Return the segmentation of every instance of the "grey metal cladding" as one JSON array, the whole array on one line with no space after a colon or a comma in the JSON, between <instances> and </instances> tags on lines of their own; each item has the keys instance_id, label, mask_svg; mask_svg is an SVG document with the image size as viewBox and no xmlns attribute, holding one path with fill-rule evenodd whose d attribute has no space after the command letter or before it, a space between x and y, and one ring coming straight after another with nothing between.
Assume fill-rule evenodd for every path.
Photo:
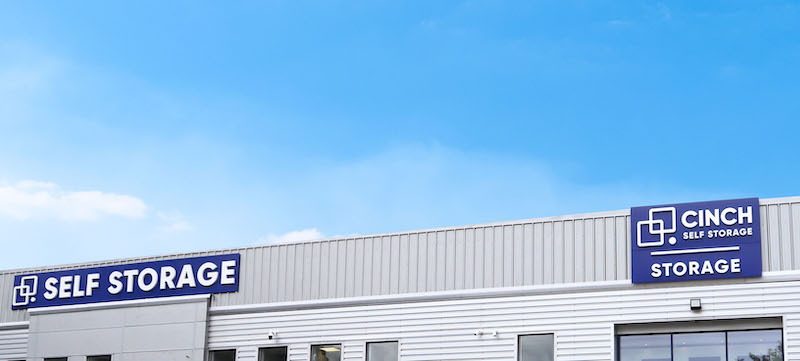
<instances>
[{"instance_id":1,"label":"grey metal cladding","mask_svg":"<svg viewBox=\"0 0 800 361\"><path fill-rule=\"evenodd\" d=\"M26 320L25 312L11 311L10 302L14 274L235 252L241 253L240 292L214 295L211 306L269 303L452 290L570 283L630 279L630 222L628 210L616 211L387 234L355 237L289 244L279 244L191 253L2 272L0 278L0 323ZM761 199L763 267L764 272L800 269L800 197Z\"/></svg>"}]
</instances>

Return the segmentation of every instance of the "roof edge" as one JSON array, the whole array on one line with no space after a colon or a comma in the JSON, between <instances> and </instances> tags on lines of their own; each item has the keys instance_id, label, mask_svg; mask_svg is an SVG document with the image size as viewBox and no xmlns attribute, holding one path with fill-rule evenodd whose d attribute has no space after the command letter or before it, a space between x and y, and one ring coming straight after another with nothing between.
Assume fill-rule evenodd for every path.
<instances>
[{"instance_id":1,"label":"roof edge","mask_svg":"<svg viewBox=\"0 0 800 361\"><path fill-rule=\"evenodd\" d=\"M511 225L600 218L630 216L630 209L606 211L553 216L516 220L441 227L423 229L362 235L345 236L295 242L280 242L240 247L203 250L115 259L46 266L39 266L4 270L0 270L0 275L15 274L33 272L43 272L57 270L87 267L94 267L152 260L174 258L183 256L190 257L201 255L205 253L226 252L237 252L257 248L287 245L298 245L354 239L409 235L410 234L463 230L468 229ZM791 196L759 199L759 205L773 205L789 203L800 203L800 196Z\"/></svg>"}]
</instances>

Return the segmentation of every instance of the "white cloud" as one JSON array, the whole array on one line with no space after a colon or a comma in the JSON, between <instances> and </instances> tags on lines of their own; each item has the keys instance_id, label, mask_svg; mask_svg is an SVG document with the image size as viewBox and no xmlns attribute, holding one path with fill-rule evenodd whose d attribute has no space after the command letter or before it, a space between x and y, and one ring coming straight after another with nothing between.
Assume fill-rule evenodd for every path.
<instances>
[{"instance_id":1,"label":"white cloud","mask_svg":"<svg viewBox=\"0 0 800 361\"><path fill-rule=\"evenodd\" d=\"M189 222L185 220L182 214L178 212L162 212L161 211L157 212L158 219L159 218L166 223L158 229L163 232L184 232L193 230L194 228Z\"/></svg>"},{"instance_id":2,"label":"white cloud","mask_svg":"<svg viewBox=\"0 0 800 361\"><path fill-rule=\"evenodd\" d=\"M270 234L258 243L288 243L306 241L323 239L325 238L324 234L320 232L315 228L292 231L280 235Z\"/></svg>"},{"instance_id":3,"label":"white cloud","mask_svg":"<svg viewBox=\"0 0 800 361\"><path fill-rule=\"evenodd\" d=\"M140 218L145 216L147 208L143 201L133 196L95 191L64 191L57 185L53 183L25 180L9 185L0 185L0 217L16 220L51 219L71 221L94 221L106 216L116 216L128 218Z\"/></svg>"},{"instance_id":4,"label":"white cloud","mask_svg":"<svg viewBox=\"0 0 800 361\"><path fill-rule=\"evenodd\" d=\"M615 20L611 20L607 21L607 24L611 26L617 26L619 27L631 25L631 22L627 20L617 19L613 19Z\"/></svg>"}]
</instances>

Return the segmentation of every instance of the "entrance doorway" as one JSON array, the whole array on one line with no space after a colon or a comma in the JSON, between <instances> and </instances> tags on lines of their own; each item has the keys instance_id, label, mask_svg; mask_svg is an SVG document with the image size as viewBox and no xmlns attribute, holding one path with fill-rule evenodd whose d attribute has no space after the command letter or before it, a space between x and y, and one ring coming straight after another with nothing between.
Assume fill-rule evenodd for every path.
<instances>
[{"instance_id":1,"label":"entrance doorway","mask_svg":"<svg viewBox=\"0 0 800 361\"><path fill-rule=\"evenodd\" d=\"M783 351L782 330L777 329L759 330L683 333L619 336L618 340L620 361L783 361Z\"/></svg>"}]
</instances>

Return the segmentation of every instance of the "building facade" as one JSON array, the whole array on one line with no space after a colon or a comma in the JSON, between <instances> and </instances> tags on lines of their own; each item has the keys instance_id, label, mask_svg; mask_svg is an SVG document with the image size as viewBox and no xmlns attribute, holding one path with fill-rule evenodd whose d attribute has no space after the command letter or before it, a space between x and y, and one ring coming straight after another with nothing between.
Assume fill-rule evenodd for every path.
<instances>
[{"instance_id":1,"label":"building facade","mask_svg":"<svg viewBox=\"0 0 800 361\"><path fill-rule=\"evenodd\" d=\"M292 361L554 360L691 361L767 361L800 360L800 197L658 206L626 210L346 238L0 272L0 360L67 361L135 360ZM755 202L755 209L747 213L748 202Z\"/></svg>"}]
</instances>

